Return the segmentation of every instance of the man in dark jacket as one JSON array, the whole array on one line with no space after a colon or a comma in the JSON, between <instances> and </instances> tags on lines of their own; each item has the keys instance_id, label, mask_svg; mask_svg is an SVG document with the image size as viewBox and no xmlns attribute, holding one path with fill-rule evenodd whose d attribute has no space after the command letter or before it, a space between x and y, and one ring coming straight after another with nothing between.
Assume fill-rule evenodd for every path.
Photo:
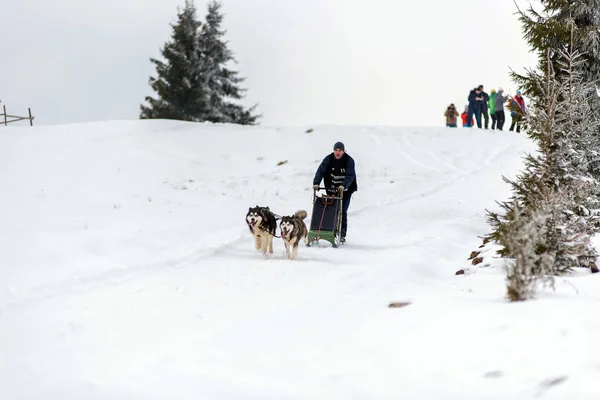
<instances>
[{"instance_id":1,"label":"man in dark jacket","mask_svg":"<svg viewBox=\"0 0 600 400\"><path fill-rule=\"evenodd\" d=\"M489 95L484 91L484 89L483 85L478 86L481 90L481 94L483 98L483 104L480 105L481 109L481 112L484 118L484 129L488 129L489 124L488 103L490 99Z\"/></svg>"},{"instance_id":2,"label":"man in dark jacket","mask_svg":"<svg viewBox=\"0 0 600 400\"><path fill-rule=\"evenodd\" d=\"M345 152L345 146L341 141L334 144L333 152L325 157L319 166L315 174L313 181L313 187L316 191L319 187L321 180L324 180L326 189L328 193L333 194L343 191L342 208L341 242L345 242L347 227L347 214L352 194L357 190L357 186L355 170L355 163L352 157Z\"/></svg>"},{"instance_id":3,"label":"man in dark jacket","mask_svg":"<svg viewBox=\"0 0 600 400\"><path fill-rule=\"evenodd\" d=\"M474 115L478 128L482 128L481 121L481 115L483 102L482 89L482 84L480 86L472 90L469 95L468 98L469 103L468 108L468 116L467 121L471 122Z\"/></svg>"}]
</instances>

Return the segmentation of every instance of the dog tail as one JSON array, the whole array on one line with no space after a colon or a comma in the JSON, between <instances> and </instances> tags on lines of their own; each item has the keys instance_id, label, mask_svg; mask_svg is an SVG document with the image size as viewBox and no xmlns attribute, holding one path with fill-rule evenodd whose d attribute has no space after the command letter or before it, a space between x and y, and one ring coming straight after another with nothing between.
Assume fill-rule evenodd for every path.
<instances>
[{"instance_id":1,"label":"dog tail","mask_svg":"<svg viewBox=\"0 0 600 400\"><path fill-rule=\"evenodd\" d=\"M304 210L299 210L293 215L298 218L302 220L304 220L307 216L307 212Z\"/></svg>"}]
</instances>

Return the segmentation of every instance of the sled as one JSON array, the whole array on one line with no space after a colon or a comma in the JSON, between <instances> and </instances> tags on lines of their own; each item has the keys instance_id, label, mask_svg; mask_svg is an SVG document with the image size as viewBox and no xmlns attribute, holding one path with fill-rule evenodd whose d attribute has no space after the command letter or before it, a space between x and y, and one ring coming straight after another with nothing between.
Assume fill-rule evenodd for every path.
<instances>
[{"instance_id":1,"label":"sled","mask_svg":"<svg viewBox=\"0 0 600 400\"><path fill-rule=\"evenodd\" d=\"M342 205L343 191L336 194L323 194L317 197L317 191L327 189L319 187L319 189L314 189L313 196L313 205L310 226L308 234L308 247L314 244L318 244L319 240L324 240L330 243L335 248L339 247L341 243Z\"/></svg>"}]
</instances>

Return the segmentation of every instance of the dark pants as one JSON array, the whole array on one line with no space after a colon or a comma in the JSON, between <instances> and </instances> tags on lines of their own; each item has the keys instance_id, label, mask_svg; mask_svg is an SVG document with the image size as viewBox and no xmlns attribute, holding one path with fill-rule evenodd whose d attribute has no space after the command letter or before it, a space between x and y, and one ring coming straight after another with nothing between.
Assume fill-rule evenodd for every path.
<instances>
[{"instance_id":1,"label":"dark pants","mask_svg":"<svg viewBox=\"0 0 600 400\"><path fill-rule=\"evenodd\" d=\"M516 124L516 132L520 132L521 125L522 121L522 117L513 117L512 120L511 127L510 125L509 131L513 131Z\"/></svg>"},{"instance_id":2,"label":"dark pants","mask_svg":"<svg viewBox=\"0 0 600 400\"><path fill-rule=\"evenodd\" d=\"M492 121L491 128L493 130L494 130L496 126L497 118L495 113L492 113L491 116Z\"/></svg>"},{"instance_id":3,"label":"dark pants","mask_svg":"<svg viewBox=\"0 0 600 400\"><path fill-rule=\"evenodd\" d=\"M467 122L468 120L470 124L474 115L475 117L478 128L481 128L481 108L478 106L469 106L468 113Z\"/></svg>"},{"instance_id":4,"label":"dark pants","mask_svg":"<svg viewBox=\"0 0 600 400\"><path fill-rule=\"evenodd\" d=\"M457 126L457 124L446 124L447 128L448 127L456 128Z\"/></svg>"},{"instance_id":5,"label":"dark pants","mask_svg":"<svg viewBox=\"0 0 600 400\"><path fill-rule=\"evenodd\" d=\"M344 192L344 196L342 200L342 219L341 236L344 237L346 236L347 228L347 211L349 207L351 199L352 193Z\"/></svg>"},{"instance_id":6,"label":"dark pants","mask_svg":"<svg viewBox=\"0 0 600 400\"><path fill-rule=\"evenodd\" d=\"M494 115L496 116L497 124L497 128L498 130L502 130L505 122L505 113L502 109L502 111L495 111Z\"/></svg>"},{"instance_id":7,"label":"dark pants","mask_svg":"<svg viewBox=\"0 0 600 400\"><path fill-rule=\"evenodd\" d=\"M488 129L489 123L489 119L488 110L487 106L483 106L481 110L482 113L484 118L484 125L485 129ZM480 128L482 127L480 126L479 126Z\"/></svg>"}]
</instances>

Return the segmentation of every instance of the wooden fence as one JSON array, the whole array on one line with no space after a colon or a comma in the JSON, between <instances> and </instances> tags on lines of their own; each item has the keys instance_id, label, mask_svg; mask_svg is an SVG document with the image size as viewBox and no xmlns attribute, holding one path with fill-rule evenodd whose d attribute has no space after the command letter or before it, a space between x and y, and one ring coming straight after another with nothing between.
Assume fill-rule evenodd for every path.
<instances>
[{"instance_id":1,"label":"wooden fence","mask_svg":"<svg viewBox=\"0 0 600 400\"><path fill-rule=\"evenodd\" d=\"M12 115L8 115L6 109L6 105L3 105L3 114L0 114L0 118L3 117L5 127L8 123L15 122L25 120L29 120L30 124L30 126L33 126L33 121L35 117L32 116L30 107L28 109L29 117L24 117ZM8 119L11 118L13 119ZM1 119L0 122L1 124Z\"/></svg>"}]
</instances>

